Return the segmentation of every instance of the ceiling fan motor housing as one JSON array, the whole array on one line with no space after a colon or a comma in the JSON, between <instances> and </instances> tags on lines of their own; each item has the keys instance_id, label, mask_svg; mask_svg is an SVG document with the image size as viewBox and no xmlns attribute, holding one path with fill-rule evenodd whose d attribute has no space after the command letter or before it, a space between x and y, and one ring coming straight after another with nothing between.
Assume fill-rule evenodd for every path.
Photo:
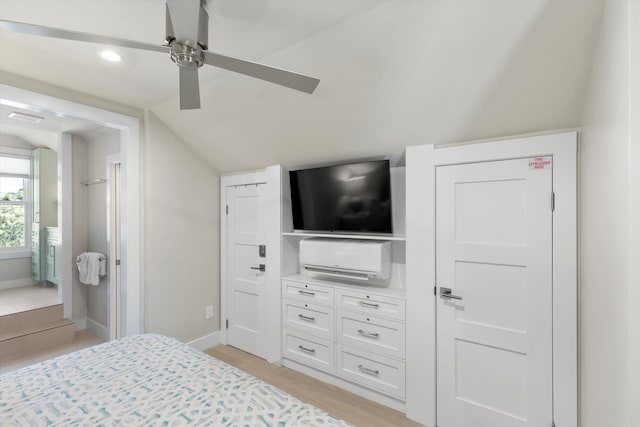
<instances>
[{"instance_id":1,"label":"ceiling fan motor housing","mask_svg":"<svg viewBox=\"0 0 640 427\"><path fill-rule=\"evenodd\" d=\"M204 2L201 2L199 10L199 19L197 35L197 44L190 40L180 40L176 38L168 6L166 9L166 44L170 46L170 54L172 61L181 67L192 69L196 69L200 67L204 64L204 56L202 51L208 49L208 27L209 19L208 12L206 11Z\"/></svg>"}]
</instances>

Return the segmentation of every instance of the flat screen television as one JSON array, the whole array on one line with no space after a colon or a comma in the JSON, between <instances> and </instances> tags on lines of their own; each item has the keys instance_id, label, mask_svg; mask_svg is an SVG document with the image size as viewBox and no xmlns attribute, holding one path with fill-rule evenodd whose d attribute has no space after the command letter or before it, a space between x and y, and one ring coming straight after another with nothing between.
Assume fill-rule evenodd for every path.
<instances>
[{"instance_id":1,"label":"flat screen television","mask_svg":"<svg viewBox=\"0 0 640 427\"><path fill-rule=\"evenodd\" d=\"M293 225L294 230L299 231L334 232L341 233L392 233L392 222L390 172L389 160L353 163L299 170L289 172L291 190Z\"/></svg>"}]
</instances>

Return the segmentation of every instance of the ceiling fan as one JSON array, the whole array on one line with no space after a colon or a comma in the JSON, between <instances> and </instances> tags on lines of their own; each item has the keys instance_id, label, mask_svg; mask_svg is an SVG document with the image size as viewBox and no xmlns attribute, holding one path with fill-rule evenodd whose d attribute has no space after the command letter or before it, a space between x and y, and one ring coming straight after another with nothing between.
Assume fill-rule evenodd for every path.
<instances>
[{"instance_id":1,"label":"ceiling fan","mask_svg":"<svg viewBox=\"0 0 640 427\"><path fill-rule=\"evenodd\" d=\"M209 18L205 6L205 0L166 0L166 38L164 44L158 45L111 37L5 20L0 20L0 28L14 32L63 39L168 53L171 60L179 66L180 110L200 108L200 99L198 75L197 69L205 64L214 66L246 75L308 93L313 93L320 80L312 77L258 63L218 54L208 51L208 28Z\"/></svg>"}]
</instances>

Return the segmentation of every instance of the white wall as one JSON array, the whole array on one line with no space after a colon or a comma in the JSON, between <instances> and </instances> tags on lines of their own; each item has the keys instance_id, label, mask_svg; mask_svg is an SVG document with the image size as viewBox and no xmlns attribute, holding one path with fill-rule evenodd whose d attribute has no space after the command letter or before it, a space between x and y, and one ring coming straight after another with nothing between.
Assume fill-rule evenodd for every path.
<instances>
[{"instance_id":1,"label":"white wall","mask_svg":"<svg viewBox=\"0 0 640 427\"><path fill-rule=\"evenodd\" d=\"M18 136L8 134L4 133L0 133L0 146L4 146L29 150L36 148L36 146L29 142Z\"/></svg>"},{"instance_id":2,"label":"white wall","mask_svg":"<svg viewBox=\"0 0 640 427\"><path fill-rule=\"evenodd\" d=\"M60 262L68 262L72 263L73 279L72 287L73 305L73 321L82 321L87 315L87 285L81 283L78 274L78 268L76 265L76 257L82 253L87 251L87 223L89 218L87 210L87 192L81 182L87 180L87 142L81 136L73 135L72 138L72 154L71 152L73 167L71 173L71 181L73 190L72 211L73 237L71 244L71 259L67 260L61 259Z\"/></svg>"},{"instance_id":3,"label":"white wall","mask_svg":"<svg viewBox=\"0 0 640 427\"><path fill-rule=\"evenodd\" d=\"M88 219L87 198L87 192L85 186L80 183L87 180L87 145L86 140L76 135L72 135L72 191L73 195L72 204L72 215L73 233L71 255L71 259L67 260L61 259L60 262L68 262L72 263L72 303L73 322L81 322L86 318L87 310L87 285L80 283L76 263L76 259L79 254L87 251L87 240L88 235L87 230Z\"/></svg>"},{"instance_id":4,"label":"white wall","mask_svg":"<svg viewBox=\"0 0 640 427\"><path fill-rule=\"evenodd\" d=\"M72 181L73 189L73 245L72 249L73 275L73 300L74 308L73 312L74 320L79 320L86 317L107 328L108 294L108 276L101 278L98 286L85 285L80 282L75 261L79 254L86 251L107 253L107 196L108 184L85 186L80 182L97 178L105 178L107 174L106 161L107 156L120 152L120 136L117 130L106 128L102 128L84 137L76 135L72 135L73 147L72 157L73 167Z\"/></svg>"},{"instance_id":5,"label":"white wall","mask_svg":"<svg viewBox=\"0 0 640 427\"><path fill-rule=\"evenodd\" d=\"M87 194L88 221L87 226L87 245L88 251L108 254L107 215L107 193L109 188L109 184L96 184L98 185L87 186L84 190ZM120 152L120 136L118 131L110 128L102 128L87 137L87 176L89 180L107 177L106 156ZM101 277L99 286L89 286L87 290L87 317L107 328L108 296L109 276Z\"/></svg>"},{"instance_id":6,"label":"white wall","mask_svg":"<svg viewBox=\"0 0 640 427\"><path fill-rule=\"evenodd\" d=\"M629 274L630 268L629 250L630 220L639 221L630 217L630 190L638 185L630 180L632 169L638 166L629 164L630 137L629 130L629 61L630 43L628 29L629 5L628 1L607 1L605 8L598 48L596 55L584 114L581 152L580 231L581 238L580 301L580 404L581 427L630 426L628 416L630 404L637 406L638 398L630 402L628 377L629 371L629 300L631 285Z\"/></svg>"},{"instance_id":7,"label":"white wall","mask_svg":"<svg viewBox=\"0 0 640 427\"><path fill-rule=\"evenodd\" d=\"M174 133L151 112L147 118L147 136L145 146L145 209L144 218L145 236L144 289L145 311L145 331L169 335L184 341L190 341L219 330L219 176ZM214 305L214 319L205 320L205 309L207 305Z\"/></svg>"},{"instance_id":8,"label":"white wall","mask_svg":"<svg viewBox=\"0 0 640 427\"><path fill-rule=\"evenodd\" d=\"M640 207L640 154L640 2L629 1L629 43L628 47L629 61L629 143L629 201L630 205L629 214L629 301L628 305L629 313L629 388L630 413L629 426L640 426L640 395L640 309L640 261Z\"/></svg>"},{"instance_id":9,"label":"white wall","mask_svg":"<svg viewBox=\"0 0 640 427\"><path fill-rule=\"evenodd\" d=\"M25 258L0 259L0 289L4 289L19 286L25 286L37 283L31 279L32 268L31 261L31 257Z\"/></svg>"}]
</instances>

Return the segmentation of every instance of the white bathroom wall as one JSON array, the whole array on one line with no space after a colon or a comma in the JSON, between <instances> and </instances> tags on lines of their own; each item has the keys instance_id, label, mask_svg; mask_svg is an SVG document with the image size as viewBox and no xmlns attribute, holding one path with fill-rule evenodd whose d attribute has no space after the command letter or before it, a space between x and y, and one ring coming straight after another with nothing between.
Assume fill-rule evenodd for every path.
<instances>
[{"instance_id":1,"label":"white bathroom wall","mask_svg":"<svg viewBox=\"0 0 640 427\"><path fill-rule=\"evenodd\" d=\"M75 259L82 252L98 252L106 254L108 250L107 219L107 184L100 184L85 186L81 182L107 176L106 160L109 155L120 152L120 138L118 130L101 128L85 136L73 135L73 150L72 154L73 170L72 184L73 188L73 248L72 252L73 272L73 289L74 319L80 328L84 328L84 317L88 320L90 326L96 326L102 331L106 331L108 304L108 276L101 278L99 286L87 285L80 283Z\"/></svg>"},{"instance_id":2,"label":"white bathroom wall","mask_svg":"<svg viewBox=\"0 0 640 427\"><path fill-rule=\"evenodd\" d=\"M73 235L72 242L71 259L59 261L72 263L72 290L73 320L76 324L76 328L83 329L86 321L87 309L87 285L80 283L76 263L76 259L79 254L87 251L88 235L88 215L87 192L85 187L81 182L87 180L87 143L85 139L76 135L72 135L72 191L73 195L72 202L72 215Z\"/></svg>"},{"instance_id":3,"label":"white bathroom wall","mask_svg":"<svg viewBox=\"0 0 640 427\"><path fill-rule=\"evenodd\" d=\"M6 289L21 286L28 286L36 283L31 277L32 270L31 257L24 258L0 259L0 289Z\"/></svg>"},{"instance_id":4,"label":"white bathroom wall","mask_svg":"<svg viewBox=\"0 0 640 427\"><path fill-rule=\"evenodd\" d=\"M0 132L0 146L4 146L29 150L36 148L36 146L30 142L18 136L13 135Z\"/></svg>"},{"instance_id":5,"label":"white bathroom wall","mask_svg":"<svg viewBox=\"0 0 640 427\"><path fill-rule=\"evenodd\" d=\"M107 202L108 184L97 184L86 187L88 216L87 229L87 251L107 254L108 250L107 219ZM87 137L87 174L88 180L99 178L106 178L107 174L106 160L108 156L120 152L120 138L119 131L108 128L102 128ZM87 317L102 326L107 328L108 295L109 280L108 275L101 278L99 286L87 286Z\"/></svg>"},{"instance_id":6,"label":"white bathroom wall","mask_svg":"<svg viewBox=\"0 0 640 427\"><path fill-rule=\"evenodd\" d=\"M628 302L629 326L629 354L628 358L629 364L628 380L629 386L629 426L640 426L640 398L640 309L640 262L640 198L640 135L640 1L629 1L629 43L628 47L629 61L629 154L628 158L629 172L629 264L629 298Z\"/></svg>"}]
</instances>

